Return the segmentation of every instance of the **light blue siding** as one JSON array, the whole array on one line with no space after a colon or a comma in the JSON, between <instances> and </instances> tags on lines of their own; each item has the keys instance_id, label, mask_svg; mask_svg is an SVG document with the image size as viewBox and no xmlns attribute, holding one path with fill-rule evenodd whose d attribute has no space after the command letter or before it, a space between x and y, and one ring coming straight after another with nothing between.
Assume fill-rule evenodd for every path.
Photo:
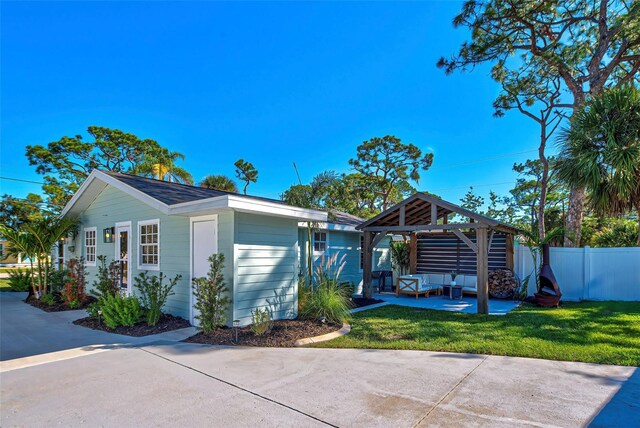
<instances>
[{"instance_id":1,"label":"light blue siding","mask_svg":"<svg viewBox=\"0 0 640 428\"><path fill-rule=\"evenodd\" d=\"M245 213L235 213L235 275L233 292L234 304L234 319L238 319L244 325L251 323L251 311L257 308L267 308L274 319L288 319L297 317L298 241L297 222L293 220Z\"/></svg>"},{"instance_id":2,"label":"light blue siding","mask_svg":"<svg viewBox=\"0 0 640 428\"><path fill-rule=\"evenodd\" d=\"M327 251L323 254L313 253L314 267L319 266L322 262L324 254L324 260L328 257L337 255L337 261L344 260L345 264L340 275L340 281L346 281L354 283L355 294L361 293L362 287L363 274L360 268L360 238L362 234L358 232L335 231L323 230L327 235ZM373 270L391 270L391 264L389 250L389 239L385 237L376 247L373 252ZM306 228L299 228L298 232L300 245L300 265L304 275L307 273L307 249L308 233Z\"/></svg>"},{"instance_id":3,"label":"light blue siding","mask_svg":"<svg viewBox=\"0 0 640 428\"><path fill-rule=\"evenodd\" d=\"M160 251L159 263L161 272L171 278L178 274L183 276L174 289L175 294L169 297L165 311L189 320L190 306L190 290L189 277L190 273L189 248L189 219L185 217L173 216L166 216L122 191L108 185L79 217L81 223L75 243L75 250L72 254L66 249L67 258L86 256L84 245L83 228L88 227L96 227L97 231L96 256L103 255L107 257L107 264L115 258L115 243L103 243L103 229L114 226L118 222L124 222L131 221L131 244L130 267L132 271L132 281L141 271L137 267L139 235L137 222L146 220L159 219ZM96 278L98 267L88 266L87 270L88 274L87 282L91 289ZM157 275L159 271L147 271L151 275Z\"/></svg>"}]
</instances>

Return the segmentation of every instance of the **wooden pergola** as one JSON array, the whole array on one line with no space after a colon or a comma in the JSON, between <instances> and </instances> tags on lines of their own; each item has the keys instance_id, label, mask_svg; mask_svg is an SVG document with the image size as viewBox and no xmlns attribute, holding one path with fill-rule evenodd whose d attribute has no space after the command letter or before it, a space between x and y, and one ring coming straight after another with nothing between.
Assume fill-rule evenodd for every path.
<instances>
[{"instance_id":1,"label":"wooden pergola","mask_svg":"<svg viewBox=\"0 0 640 428\"><path fill-rule=\"evenodd\" d=\"M364 256L363 277L365 293L370 294L372 287L372 258L373 248L387 235L410 235L410 273L415 274L417 267L417 236L421 234L450 232L454 234L476 254L477 288L477 303L478 313L488 314L488 255L495 232L504 232L507 237L507 267L513 269L513 236L518 233L518 229L435 197L422 193L417 193L356 227L364 232L364 243L363 248ZM458 214L469 221L462 223L450 223L451 214ZM475 230L476 238L475 244L463 231Z\"/></svg>"}]
</instances>

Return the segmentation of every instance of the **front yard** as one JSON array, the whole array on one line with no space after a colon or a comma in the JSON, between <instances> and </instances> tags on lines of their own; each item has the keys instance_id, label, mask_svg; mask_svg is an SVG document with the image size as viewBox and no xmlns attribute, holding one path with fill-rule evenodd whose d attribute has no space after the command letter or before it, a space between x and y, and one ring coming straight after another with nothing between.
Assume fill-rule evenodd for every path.
<instances>
[{"instance_id":1,"label":"front yard","mask_svg":"<svg viewBox=\"0 0 640 428\"><path fill-rule=\"evenodd\" d=\"M367 348L438 351L513 356L634 366L640 366L640 302L582 302L578 303L564 303L560 309L545 309L526 304L503 316L490 316L411 308L392 305L354 314L351 333L338 339L314 345L316 347L339 348Z\"/></svg>"}]
</instances>

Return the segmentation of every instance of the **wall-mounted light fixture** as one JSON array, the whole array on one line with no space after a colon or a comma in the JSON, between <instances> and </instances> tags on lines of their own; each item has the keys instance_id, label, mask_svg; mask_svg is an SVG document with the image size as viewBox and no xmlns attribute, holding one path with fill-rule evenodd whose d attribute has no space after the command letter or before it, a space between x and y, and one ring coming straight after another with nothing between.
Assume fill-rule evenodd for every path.
<instances>
[{"instance_id":1,"label":"wall-mounted light fixture","mask_svg":"<svg viewBox=\"0 0 640 428\"><path fill-rule=\"evenodd\" d=\"M112 243L114 242L114 238L115 228L113 227L108 227L103 230L103 242L106 243Z\"/></svg>"}]
</instances>

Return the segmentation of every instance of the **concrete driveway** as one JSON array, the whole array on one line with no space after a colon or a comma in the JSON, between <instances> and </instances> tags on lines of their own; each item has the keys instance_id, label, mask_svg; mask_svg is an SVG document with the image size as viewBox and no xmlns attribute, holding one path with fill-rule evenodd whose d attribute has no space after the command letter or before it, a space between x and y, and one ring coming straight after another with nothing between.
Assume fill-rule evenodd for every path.
<instances>
[{"instance_id":1,"label":"concrete driveway","mask_svg":"<svg viewBox=\"0 0 640 428\"><path fill-rule=\"evenodd\" d=\"M387 427L440 426L640 426L640 371L634 368L504 357L413 351L238 348L212 347L178 342L166 338L150 343L92 345L93 352L78 352L78 348L59 350L35 357L25 357L2 362L0 368L0 426L183 426L383 426ZM3 309L0 334L4 343L11 341L14 333L5 325ZM51 318L52 327L60 334L64 329L57 318ZM59 358L61 352L71 353Z\"/></svg>"}]
</instances>

